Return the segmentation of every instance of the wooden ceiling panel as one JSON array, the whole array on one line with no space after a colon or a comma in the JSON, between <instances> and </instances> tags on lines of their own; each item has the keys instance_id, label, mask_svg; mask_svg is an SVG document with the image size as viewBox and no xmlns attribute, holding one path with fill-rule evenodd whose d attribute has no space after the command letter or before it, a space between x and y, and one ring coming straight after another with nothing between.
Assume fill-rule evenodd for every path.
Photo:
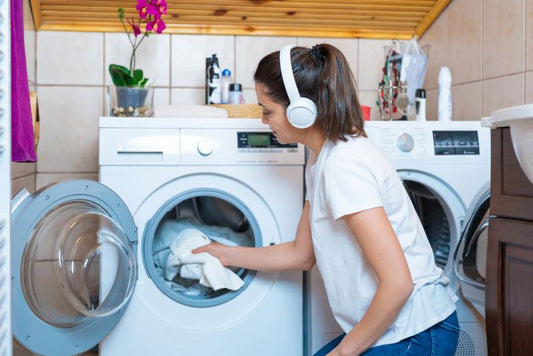
<instances>
[{"instance_id":1,"label":"wooden ceiling panel","mask_svg":"<svg viewBox=\"0 0 533 356\"><path fill-rule=\"evenodd\" d=\"M193 0L183 1L167 0L168 14L164 18L167 28L164 33L185 34L201 33L206 34L294 36L369 38L389 38L408 39L414 36L421 36L446 7L451 0L335 0L331 1L303 0ZM124 8L126 16L136 16L135 6L136 0L111 1L107 0L30 0L36 28L42 30L109 32L122 32L123 30L117 15L117 7Z\"/></svg>"}]
</instances>

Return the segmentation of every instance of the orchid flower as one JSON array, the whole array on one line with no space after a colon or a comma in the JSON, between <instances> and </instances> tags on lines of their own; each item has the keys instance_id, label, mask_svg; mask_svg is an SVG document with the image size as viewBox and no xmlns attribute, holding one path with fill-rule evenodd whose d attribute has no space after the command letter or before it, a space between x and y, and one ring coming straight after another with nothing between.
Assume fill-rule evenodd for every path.
<instances>
[{"instance_id":1,"label":"orchid flower","mask_svg":"<svg viewBox=\"0 0 533 356\"><path fill-rule=\"evenodd\" d=\"M166 25L162 18L162 16L167 14L167 5L166 0L137 0L137 4L135 8L138 13L139 19L132 17L124 21L124 9L119 7L117 11L125 32L132 47L132 52L129 65L129 72L125 74L133 79L136 71L135 68L135 59L136 51L142 42L149 34L154 32L160 34L166 27ZM142 33L141 26L142 23L146 23L145 27L145 31L139 39L139 35ZM110 65L116 68L122 66ZM145 82L145 78L141 78L144 84ZM128 71L128 69L124 68L126 72ZM138 84L136 81L134 84Z\"/></svg>"}]
</instances>

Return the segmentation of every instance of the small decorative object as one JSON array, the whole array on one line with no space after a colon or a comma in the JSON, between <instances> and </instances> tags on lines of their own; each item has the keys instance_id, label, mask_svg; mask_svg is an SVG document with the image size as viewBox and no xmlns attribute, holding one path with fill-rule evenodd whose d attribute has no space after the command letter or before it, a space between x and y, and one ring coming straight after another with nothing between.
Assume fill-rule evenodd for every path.
<instances>
[{"instance_id":1,"label":"small decorative object","mask_svg":"<svg viewBox=\"0 0 533 356\"><path fill-rule=\"evenodd\" d=\"M138 13L138 19L133 16L126 19L124 9L120 7L117 11L120 20L128 37L132 50L129 63L129 67L113 64L109 65L109 70L114 86L108 87L108 110L110 115L115 116L152 116L153 88L147 85L148 81L141 69L137 69L135 65L136 56L136 52L143 40L152 33L160 34L165 29L166 25L162 18L167 12L167 4L165 0L137 0L137 4L136 9ZM141 27L144 24L145 25L144 34Z\"/></svg>"}]
</instances>

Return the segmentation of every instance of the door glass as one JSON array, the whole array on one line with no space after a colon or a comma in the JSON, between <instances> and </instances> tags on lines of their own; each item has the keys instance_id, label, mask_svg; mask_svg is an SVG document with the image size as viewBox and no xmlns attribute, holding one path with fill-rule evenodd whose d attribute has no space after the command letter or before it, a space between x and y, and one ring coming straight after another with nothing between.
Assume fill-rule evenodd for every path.
<instances>
[{"instance_id":1,"label":"door glass","mask_svg":"<svg viewBox=\"0 0 533 356\"><path fill-rule=\"evenodd\" d=\"M225 288L215 290L202 280L206 277L202 257L198 255L199 263L191 263L186 260L190 258L190 253L182 254L191 249L181 251L181 246L187 245L185 234L194 231L198 234L204 236L209 240L232 246L254 246L261 241L256 234L257 230L256 222L247 215L245 207L236 202L231 202L223 197L217 197L209 195L202 195L180 200L168 207L166 211L161 217L152 219L159 222L153 236L144 239L152 238L151 253L152 266L148 266L147 270L150 277L167 296L180 303L192 306L203 307L217 305L228 301L245 289L253 277L253 272L245 269L228 267L230 271L237 275L244 283L242 287L233 290Z\"/></svg>"},{"instance_id":2,"label":"door glass","mask_svg":"<svg viewBox=\"0 0 533 356\"><path fill-rule=\"evenodd\" d=\"M131 296L137 276L137 267L134 252L128 239L121 227L100 207L95 204L83 201L71 201L60 205L46 214L35 227L24 250L21 269L21 281L24 295L32 311L41 319L47 323L57 327L72 327L96 317L104 317L118 310Z\"/></svg>"},{"instance_id":3,"label":"door glass","mask_svg":"<svg viewBox=\"0 0 533 356\"><path fill-rule=\"evenodd\" d=\"M482 202L471 218L471 220L464 232L464 242L465 246L462 252L463 266L463 272L468 278L485 284L486 268L486 262L488 239L488 221L490 213L489 207L490 199L488 198Z\"/></svg>"}]
</instances>

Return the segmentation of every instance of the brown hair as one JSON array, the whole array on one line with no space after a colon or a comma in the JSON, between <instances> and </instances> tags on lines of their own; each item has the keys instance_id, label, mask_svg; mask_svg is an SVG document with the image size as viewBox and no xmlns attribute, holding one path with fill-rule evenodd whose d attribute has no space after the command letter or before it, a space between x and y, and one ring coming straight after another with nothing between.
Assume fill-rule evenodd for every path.
<instances>
[{"instance_id":1,"label":"brown hair","mask_svg":"<svg viewBox=\"0 0 533 356\"><path fill-rule=\"evenodd\" d=\"M356 91L356 83L347 61L341 51L329 44L319 44L310 49L303 47L296 47L291 50L291 61L295 80L300 96L310 98L317 106L317 121L323 129L327 138L333 141L341 140L346 141L346 135L366 136L362 114ZM282 79L278 51L266 55L259 63L254 76L255 81L264 85L271 99L286 107L290 104Z\"/></svg>"}]
</instances>

